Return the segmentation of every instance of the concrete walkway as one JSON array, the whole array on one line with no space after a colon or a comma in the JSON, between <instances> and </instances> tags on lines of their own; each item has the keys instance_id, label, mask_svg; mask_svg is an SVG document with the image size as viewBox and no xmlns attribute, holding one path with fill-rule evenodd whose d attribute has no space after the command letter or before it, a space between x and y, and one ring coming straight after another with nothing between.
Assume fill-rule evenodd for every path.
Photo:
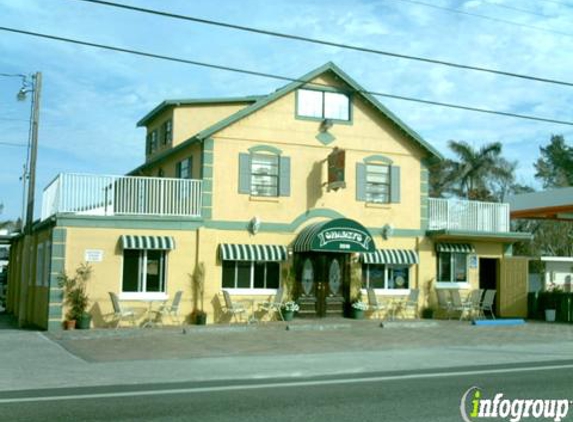
<instances>
[{"instance_id":1,"label":"concrete walkway","mask_svg":"<svg viewBox=\"0 0 573 422\"><path fill-rule=\"evenodd\" d=\"M476 327L467 322L449 321L421 321L384 323L383 329L378 321L359 321L336 319L316 321L296 320L287 327L285 323L273 323L250 326L228 326L140 329L98 330L79 330L54 334L10 329L0 331L0 390L48 388L52 387L155 383L234 379L331 375L368 372L411 371L444 368L564 360L573 359L573 325L532 322L522 326Z\"/></svg>"}]
</instances>

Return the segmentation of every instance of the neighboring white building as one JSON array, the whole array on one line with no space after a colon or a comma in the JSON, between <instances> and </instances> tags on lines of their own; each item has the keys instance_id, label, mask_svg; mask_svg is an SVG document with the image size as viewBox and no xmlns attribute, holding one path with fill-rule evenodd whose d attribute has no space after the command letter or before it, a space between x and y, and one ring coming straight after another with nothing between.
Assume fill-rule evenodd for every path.
<instances>
[{"instance_id":1,"label":"neighboring white building","mask_svg":"<svg viewBox=\"0 0 573 422\"><path fill-rule=\"evenodd\" d=\"M563 289L563 291L569 292L573 292L573 257L541 257L541 261L545 263L544 284L545 288L553 284Z\"/></svg>"}]
</instances>

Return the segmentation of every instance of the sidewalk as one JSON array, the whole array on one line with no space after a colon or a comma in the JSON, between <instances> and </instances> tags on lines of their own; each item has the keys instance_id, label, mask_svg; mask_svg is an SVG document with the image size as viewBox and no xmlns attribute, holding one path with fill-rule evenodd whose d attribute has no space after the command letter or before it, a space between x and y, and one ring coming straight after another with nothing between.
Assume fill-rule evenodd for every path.
<instances>
[{"instance_id":1,"label":"sidewalk","mask_svg":"<svg viewBox=\"0 0 573 422\"><path fill-rule=\"evenodd\" d=\"M383 329L378 321L358 321L342 319L308 321L296 320L292 323L275 323L247 326L220 326L173 328L104 330L78 330L53 334L0 329L0 390L120 384L162 383L175 382L255 378L313 376L406 370L418 370L466 366L568 360L573 356L573 325L532 322L523 326L475 327L466 322L448 321L385 322Z\"/></svg>"}]
</instances>

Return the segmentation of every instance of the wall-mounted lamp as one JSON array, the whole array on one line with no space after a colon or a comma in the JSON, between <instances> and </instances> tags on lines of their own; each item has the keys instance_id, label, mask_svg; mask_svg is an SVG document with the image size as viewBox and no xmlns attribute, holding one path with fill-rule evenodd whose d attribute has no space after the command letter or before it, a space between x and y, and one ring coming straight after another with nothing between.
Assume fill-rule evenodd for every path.
<instances>
[{"instance_id":1,"label":"wall-mounted lamp","mask_svg":"<svg viewBox=\"0 0 573 422\"><path fill-rule=\"evenodd\" d=\"M250 220L248 229L249 231L252 235L256 235L260 229L261 223L261 221L257 215Z\"/></svg>"},{"instance_id":2,"label":"wall-mounted lamp","mask_svg":"<svg viewBox=\"0 0 573 422\"><path fill-rule=\"evenodd\" d=\"M394 229L393 225L389 224L385 224L382 228L382 236L384 240L386 240L390 238L393 234L394 233Z\"/></svg>"},{"instance_id":3,"label":"wall-mounted lamp","mask_svg":"<svg viewBox=\"0 0 573 422\"><path fill-rule=\"evenodd\" d=\"M331 128L333 127L333 121L330 119L323 119L321 123L319 129L320 132L326 132Z\"/></svg>"}]
</instances>

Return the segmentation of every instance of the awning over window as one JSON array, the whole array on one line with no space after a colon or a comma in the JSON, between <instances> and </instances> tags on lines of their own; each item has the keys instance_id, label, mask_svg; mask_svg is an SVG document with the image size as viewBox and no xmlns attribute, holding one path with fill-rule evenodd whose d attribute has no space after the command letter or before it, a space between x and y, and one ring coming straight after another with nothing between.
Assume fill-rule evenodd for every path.
<instances>
[{"instance_id":1,"label":"awning over window","mask_svg":"<svg viewBox=\"0 0 573 422\"><path fill-rule=\"evenodd\" d=\"M151 236L129 235L122 235L120 238L121 245L123 249L148 249L155 250L170 250L175 248L175 242L172 236Z\"/></svg>"},{"instance_id":2,"label":"awning over window","mask_svg":"<svg viewBox=\"0 0 573 422\"><path fill-rule=\"evenodd\" d=\"M437 243L436 246L436 251L439 252L462 253L475 253L475 249L473 245L468 243Z\"/></svg>"},{"instance_id":3,"label":"awning over window","mask_svg":"<svg viewBox=\"0 0 573 422\"><path fill-rule=\"evenodd\" d=\"M220 244L221 260L250 261L285 261L287 258L287 250L286 246L278 245L261 245L257 244L253 245L247 244Z\"/></svg>"},{"instance_id":4,"label":"awning over window","mask_svg":"<svg viewBox=\"0 0 573 422\"><path fill-rule=\"evenodd\" d=\"M410 265L419 263L418 255L416 251L412 250L394 249L381 249L374 252L362 254L362 261L367 264L391 264Z\"/></svg>"},{"instance_id":5,"label":"awning over window","mask_svg":"<svg viewBox=\"0 0 573 422\"><path fill-rule=\"evenodd\" d=\"M316 223L310 225L304 228L298 235L293 244L293 250L296 252L321 251L330 252L342 252L346 253L357 252L374 252L375 248L372 237L366 228L357 222L349 219L340 218Z\"/></svg>"}]
</instances>

